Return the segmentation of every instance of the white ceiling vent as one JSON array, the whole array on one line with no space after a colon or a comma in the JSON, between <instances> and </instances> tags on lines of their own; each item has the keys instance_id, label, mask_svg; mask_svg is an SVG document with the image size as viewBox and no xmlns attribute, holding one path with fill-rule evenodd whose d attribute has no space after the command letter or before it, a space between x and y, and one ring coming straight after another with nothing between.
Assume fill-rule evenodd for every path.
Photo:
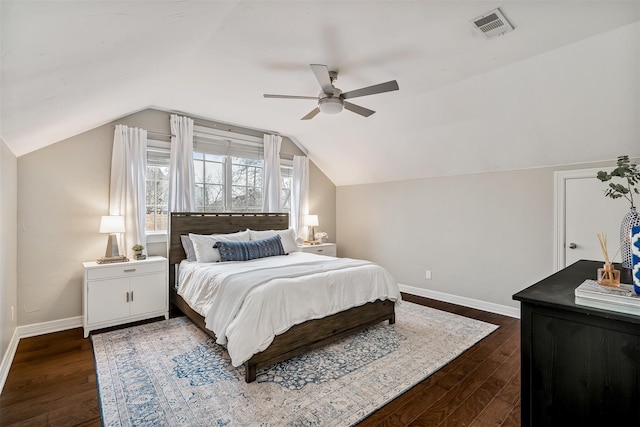
<instances>
[{"instance_id":1,"label":"white ceiling vent","mask_svg":"<svg viewBox=\"0 0 640 427\"><path fill-rule=\"evenodd\" d=\"M471 21L474 25L477 28L488 38L498 36L508 32L513 31L514 27L510 24L499 9L494 9L476 18Z\"/></svg>"}]
</instances>

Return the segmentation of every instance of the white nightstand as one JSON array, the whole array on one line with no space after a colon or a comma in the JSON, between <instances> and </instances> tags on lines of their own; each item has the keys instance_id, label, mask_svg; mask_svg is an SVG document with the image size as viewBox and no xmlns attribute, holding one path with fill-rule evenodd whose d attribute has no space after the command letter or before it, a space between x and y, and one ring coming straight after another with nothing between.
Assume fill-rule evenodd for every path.
<instances>
[{"instance_id":1,"label":"white nightstand","mask_svg":"<svg viewBox=\"0 0 640 427\"><path fill-rule=\"evenodd\" d=\"M321 243L323 244L311 245L303 245L299 246L300 251L304 252L336 257L337 255L337 247L335 243Z\"/></svg>"},{"instance_id":2,"label":"white nightstand","mask_svg":"<svg viewBox=\"0 0 640 427\"><path fill-rule=\"evenodd\" d=\"M84 262L83 307L83 316L84 338L93 330L160 316L169 317L167 265L167 258L152 255L145 260L106 264L99 264L95 262Z\"/></svg>"}]
</instances>

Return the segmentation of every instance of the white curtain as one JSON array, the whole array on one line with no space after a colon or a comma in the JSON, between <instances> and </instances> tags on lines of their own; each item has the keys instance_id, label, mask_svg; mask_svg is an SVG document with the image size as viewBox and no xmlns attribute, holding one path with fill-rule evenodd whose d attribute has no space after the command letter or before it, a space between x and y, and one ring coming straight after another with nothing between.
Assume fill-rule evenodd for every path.
<instances>
[{"instance_id":1,"label":"white curtain","mask_svg":"<svg viewBox=\"0 0 640 427\"><path fill-rule=\"evenodd\" d=\"M263 194L262 201L262 208L263 212L279 212L281 208L280 203L280 150L282 138L277 135L265 134L263 138L264 144Z\"/></svg>"},{"instance_id":2,"label":"white curtain","mask_svg":"<svg viewBox=\"0 0 640 427\"><path fill-rule=\"evenodd\" d=\"M119 236L119 250L121 255L130 256L132 245L139 244L146 246L146 203L147 131L139 128L129 128L124 125L117 125L115 129L112 155L110 189L110 215L122 215L125 219L125 232Z\"/></svg>"},{"instance_id":3,"label":"white curtain","mask_svg":"<svg viewBox=\"0 0 640 427\"><path fill-rule=\"evenodd\" d=\"M193 157L193 146L194 120L188 117L180 116L173 114L170 117L171 131L172 135L171 139L170 160L169 177L168 206L169 212L190 212L195 210L195 193Z\"/></svg>"},{"instance_id":4,"label":"white curtain","mask_svg":"<svg viewBox=\"0 0 640 427\"><path fill-rule=\"evenodd\" d=\"M309 177L309 161L307 156L293 156L293 174L291 196L291 204L290 225L295 231L298 238L303 238L307 235L307 231L304 225L304 217L308 212L308 199Z\"/></svg>"}]
</instances>

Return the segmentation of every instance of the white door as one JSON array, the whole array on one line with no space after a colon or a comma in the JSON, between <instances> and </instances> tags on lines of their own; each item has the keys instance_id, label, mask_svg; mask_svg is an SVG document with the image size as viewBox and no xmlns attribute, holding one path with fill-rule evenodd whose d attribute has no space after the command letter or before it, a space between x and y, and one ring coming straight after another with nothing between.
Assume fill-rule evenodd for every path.
<instances>
[{"instance_id":1,"label":"white door","mask_svg":"<svg viewBox=\"0 0 640 427\"><path fill-rule=\"evenodd\" d=\"M605 169L594 169L560 172L556 172L557 224L558 235L556 244L558 253L557 270L561 269L581 259L603 261L604 259L597 236L599 232L606 233L607 239L609 256L612 257L618 250L620 244L619 235L620 225L629 208L629 204L625 198L613 199L603 196L607 186L596 178L597 171ZM620 262L620 252L614 260Z\"/></svg>"}]
</instances>

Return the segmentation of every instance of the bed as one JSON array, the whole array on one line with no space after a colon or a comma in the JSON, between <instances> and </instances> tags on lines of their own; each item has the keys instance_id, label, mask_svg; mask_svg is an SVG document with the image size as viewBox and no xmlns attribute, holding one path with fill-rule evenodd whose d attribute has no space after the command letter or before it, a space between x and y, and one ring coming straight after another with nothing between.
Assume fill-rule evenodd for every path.
<instances>
[{"instance_id":1,"label":"bed","mask_svg":"<svg viewBox=\"0 0 640 427\"><path fill-rule=\"evenodd\" d=\"M399 290L396 297L383 296L378 299L331 314L324 317L305 321L294 325L276 336L266 348L254 354L244 362L246 383L255 381L258 369L274 364L337 340L355 332L384 321L395 324L395 302L400 300ZM194 309L178 292L176 286L179 266L187 257L181 238L190 234L227 234L249 229L257 231L278 230L287 230L289 222L288 213L196 213L180 212L171 214L170 223L169 263L170 302L209 335L216 338L216 334L206 327L205 316ZM317 255L305 254L305 256L323 257Z\"/></svg>"}]
</instances>

